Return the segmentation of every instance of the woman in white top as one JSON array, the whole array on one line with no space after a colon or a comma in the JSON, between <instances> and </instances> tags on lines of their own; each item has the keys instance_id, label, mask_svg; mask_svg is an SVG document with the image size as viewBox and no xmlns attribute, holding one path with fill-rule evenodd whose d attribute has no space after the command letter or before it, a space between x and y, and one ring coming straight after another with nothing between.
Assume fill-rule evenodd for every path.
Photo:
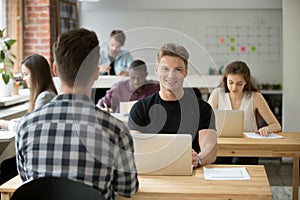
<instances>
[{"instance_id":1,"label":"woman in white top","mask_svg":"<svg viewBox=\"0 0 300 200\"><path fill-rule=\"evenodd\" d=\"M51 73L50 66L47 61L42 55L35 54L26 58L22 63L22 70L23 78L27 85L30 90L30 96L28 113L39 107L46 104L50 101L57 95L57 92L53 82ZM1 163L0 170L1 171L0 176L0 184L8 180L18 174L16 167L16 158L14 157L6 160ZM14 131L18 119L14 119L9 121L5 120L0 120L0 128L4 128L9 130Z\"/></svg>"},{"instance_id":2,"label":"woman in white top","mask_svg":"<svg viewBox=\"0 0 300 200\"><path fill-rule=\"evenodd\" d=\"M208 102L212 107L213 109L228 110L244 110L244 132L256 132L263 136L265 136L273 132L277 132L281 131L281 125L273 114L264 98L260 92L253 86L251 79L251 74L249 69L246 63L239 61L235 61L227 65L225 69L221 83L221 87L214 90L210 96ZM256 115L259 114L267 124L268 125L258 128Z\"/></svg>"}]
</instances>

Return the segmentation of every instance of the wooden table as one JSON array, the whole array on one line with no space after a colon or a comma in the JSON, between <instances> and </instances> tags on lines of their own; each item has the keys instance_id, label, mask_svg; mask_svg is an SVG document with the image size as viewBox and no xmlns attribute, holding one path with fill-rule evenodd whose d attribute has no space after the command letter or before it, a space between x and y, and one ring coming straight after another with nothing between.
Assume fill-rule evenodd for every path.
<instances>
[{"instance_id":1,"label":"wooden table","mask_svg":"<svg viewBox=\"0 0 300 200\"><path fill-rule=\"evenodd\" d=\"M260 200L267 199L271 199L272 195L270 187L264 167L259 165L255 166L245 166L252 180L218 181L204 180L203 170L200 168L194 171L192 176L139 176L140 185L139 190L132 199L137 200L141 200L145 199L151 200L155 199L164 200L170 199L174 200L209 199L207 200L216 199L229 199L233 200L252 199ZM21 177L17 176L0 186L1 200L9 200L13 192L22 184ZM230 165L210 165L206 167L234 167ZM129 199L117 196L117 200ZM242 166L233 166L236 167L244 167Z\"/></svg>"},{"instance_id":2,"label":"wooden table","mask_svg":"<svg viewBox=\"0 0 300 200\"><path fill-rule=\"evenodd\" d=\"M300 133L296 132L284 132L279 134L285 137L281 139L254 139L243 137L245 138L218 138L218 156L233 156L256 157L293 157L293 200L298 200L299 173L299 167L300 145Z\"/></svg>"},{"instance_id":3,"label":"wooden table","mask_svg":"<svg viewBox=\"0 0 300 200\"><path fill-rule=\"evenodd\" d=\"M230 199L231 200L254 199L272 199L272 194L264 167L258 165L256 166L245 166L252 180L236 180L232 181L224 180L204 180L203 168L200 168L194 171L192 176L139 176L140 187L138 192L130 199L137 200L154 200L152 199L167 200L171 199L174 200L197 200L201 199L210 200ZM208 165L205 167L241 167L243 166L221 165ZM118 197L117 200L123 200L128 199L123 197Z\"/></svg>"},{"instance_id":4,"label":"wooden table","mask_svg":"<svg viewBox=\"0 0 300 200\"><path fill-rule=\"evenodd\" d=\"M1 200L9 200L14 192L18 187L22 185L22 181L20 177L21 176L15 176L15 177L11 179L5 183L0 186L1 198Z\"/></svg>"}]
</instances>

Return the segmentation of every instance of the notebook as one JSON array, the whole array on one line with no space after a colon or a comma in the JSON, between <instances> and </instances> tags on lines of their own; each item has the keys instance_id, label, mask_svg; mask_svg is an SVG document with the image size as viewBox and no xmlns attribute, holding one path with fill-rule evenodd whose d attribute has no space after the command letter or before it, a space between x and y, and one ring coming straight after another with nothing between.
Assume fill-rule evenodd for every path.
<instances>
[{"instance_id":1,"label":"notebook","mask_svg":"<svg viewBox=\"0 0 300 200\"><path fill-rule=\"evenodd\" d=\"M189 134L156 134L134 133L132 134L135 153L135 159L137 170L139 174L156 175L192 175L193 168L192 165L192 136Z\"/></svg>"},{"instance_id":2,"label":"notebook","mask_svg":"<svg viewBox=\"0 0 300 200\"><path fill-rule=\"evenodd\" d=\"M235 110L214 110L216 121L216 125L217 133L219 137L243 137L244 121L244 113L243 111Z\"/></svg>"}]
</instances>

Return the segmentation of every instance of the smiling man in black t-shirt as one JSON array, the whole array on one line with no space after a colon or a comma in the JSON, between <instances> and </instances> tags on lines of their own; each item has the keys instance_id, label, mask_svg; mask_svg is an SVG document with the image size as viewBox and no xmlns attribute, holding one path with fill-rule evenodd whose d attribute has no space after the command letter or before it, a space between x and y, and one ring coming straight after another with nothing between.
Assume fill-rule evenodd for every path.
<instances>
[{"instance_id":1,"label":"smiling man in black t-shirt","mask_svg":"<svg viewBox=\"0 0 300 200\"><path fill-rule=\"evenodd\" d=\"M183 83L188 71L188 61L189 55L184 47L174 43L168 43L161 47L157 55L157 64L155 67L155 71L160 80L160 91L144 99L137 102L132 108L130 113L128 125L130 129L139 131L145 133L167 133L190 134L193 136L192 153L192 163L194 167L211 163L215 161L217 152L217 137L215 129L215 119L213 111L209 104L197 97L194 93L183 89Z\"/></svg>"}]
</instances>

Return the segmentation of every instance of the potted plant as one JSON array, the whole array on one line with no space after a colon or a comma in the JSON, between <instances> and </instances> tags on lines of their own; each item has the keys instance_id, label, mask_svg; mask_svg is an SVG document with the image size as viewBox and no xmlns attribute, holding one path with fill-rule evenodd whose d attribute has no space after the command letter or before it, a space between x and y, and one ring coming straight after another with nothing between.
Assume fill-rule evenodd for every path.
<instances>
[{"instance_id":1,"label":"potted plant","mask_svg":"<svg viewBox=\"0 0 300 200\"><path fill-rule=\"evenodd\" d=\"M4 33L5 29L0 30L0 96L4 97L5 96L10 96L13 89L13 72L12 74L14 64L13 60L17 58L16 57L11 51L11 49L12 45L17 41L15 39L11 39L4 36Z\"/></svg>"}]
</instances>

